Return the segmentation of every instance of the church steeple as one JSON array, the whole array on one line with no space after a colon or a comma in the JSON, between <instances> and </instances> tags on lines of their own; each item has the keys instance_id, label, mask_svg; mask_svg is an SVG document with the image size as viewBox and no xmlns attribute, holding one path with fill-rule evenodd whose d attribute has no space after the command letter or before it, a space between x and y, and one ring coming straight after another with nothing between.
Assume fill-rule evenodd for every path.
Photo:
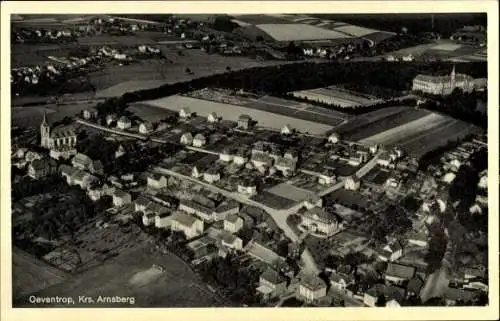
<instances>
[{"instance_id":1,"label":"church steeple","mask_svg":"<svg viewBox=\"0 0 500 321\"><path fill-rule=\"evenodd\" d=\"M47 121L46 113L44 110L44 114L42 122L40 126L41 146L44 147L48 147L49 143L50 133L50 126Z\"/></svg>"},{"instance_id":2,"label":"church steeple","mask_svg":"<svg viewBox=\"0 0 500 321\"><path fill-rule=\"evenodd\" d=\"M41 126L48 126L47 118L46 115L46 111L44 111L43 119L42 122Z\"/></svg>"},{"instance_id":3,"label":"church steeple","mask_svg":"<svg viewBox=\"0 0 500 321\"><path fill-rule=\"evenodd\" d=\"M455 81L455 74L456 76L455 69L455 65L453 65L453 68L450 75L451 79L451 82L454 83Z\"/></svg>"}]
</instances>

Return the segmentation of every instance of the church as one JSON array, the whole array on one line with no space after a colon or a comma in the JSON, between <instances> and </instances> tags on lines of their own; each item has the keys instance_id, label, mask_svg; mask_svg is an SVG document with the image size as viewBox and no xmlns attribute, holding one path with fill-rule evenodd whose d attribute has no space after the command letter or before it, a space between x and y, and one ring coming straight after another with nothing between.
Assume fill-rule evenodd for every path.
<instances>
[{"instance_id":1,"label":"church","mask_svg":"<svg viewBox=\"0 0 500 321\"><path fill-rule=\"evenodd\" d=\"M471 92L474 90L484 90L487 84L487 80L484 78L475 79L469 75L463 74L456 74L454 66L449 76L440 76L418 75L414 78L412 90L434 95L441 95L443 96L451 94L456 88L458 88L465 92Z\"/></svg>"},{"instance_id":2,"label":"church","mask_svg":"<svg viewBox=\"0 0 500 321\"><path fill-rule=\"evenodd\" d=\"M77 143L77 136L74 130L70 128L65 126L53 128L53 130L47 121L45 112L40 128L41 140L41 146L49 149L54 152L63 151L68 151L72 152L75 148Z\"/></svg>"}]
</instances>

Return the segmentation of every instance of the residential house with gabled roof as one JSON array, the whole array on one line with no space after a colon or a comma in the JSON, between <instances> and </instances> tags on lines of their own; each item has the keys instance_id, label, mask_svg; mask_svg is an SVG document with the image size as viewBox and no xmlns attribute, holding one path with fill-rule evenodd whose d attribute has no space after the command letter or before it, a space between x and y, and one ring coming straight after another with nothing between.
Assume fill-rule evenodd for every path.
<instances>
[{"instance_id":1,"label":"residential house with gabled roof","mask_svg":"<svg viewBox=\"0 0 500 321\"><path fill-rule=\"evenodd\" d=\"M28 167L28 176L29 176L34 179L37 179L45 177L57 172L57 163L52 159L42 158L44 159L36 159L32 161Z\"/></svg>"},{"instance_id":2,"label":"residential house with gabled roof","mask_svg":"<svg viewBox=\"0 0 500 321\"><path fill-rule=\"evenodd\" d=\"M382 296L385 298L386 303L386 307L399 307L403 301L405 296L405 290L401 288L378 283L373 286L367 290L364 294L363 300L364 304L368 306L373 307L377 306L378 299Z\"/></svg>"},{"instance_id":3,"label":"residential house with gabled roof","mask_svg":"<svg viewBox=\"0 0 500 321\"><path fill-rule=\"evenodd\" d=\"M92 159L86 155L81 153L77 153L73 158L71 162L74 167L79 169L82 170L87 170L89 169L92 162Z\"/></svg>"},{"instance_id":4,"label":"residential house with gabled roof","mask_svg":"<svg viewBox=\"0 0 500 321\"><path fill-rule=\"evenodd\" d=\"M209 113L207 117L207 121L210 123L215 123L219 121L219 118L215 112L210 112L212 113Z\"/></svg>"},{"instance_id":5,"label":"residential house with gabled roof","mask_svg":"<svg viewBox=\"0 0 500 321\"><path fill-rule=\"evenodd\" d=\"M180 139L180 143L184 145L192 145L193 141L193 137L191 133L187 132L182 134Z\"/></svg>"},{"instance_id":6,"label":"residential house with gabled roof","mask_svg":"<svg viewBox=\"0 0 500 321\"><path fill-rule=\"evenodd\" d=\"M193 142L193 146L196 147L201 147L205 145L207 141L204 135L202 134L198 134L194 136Z\"/></svg>"},{"instance_id":7,"label":"residential house with gabled roof","mask_svg":"<svg viewBox=\"0 0 500 321\"><path fill-rule=\"evenodd\" d=\"M276 161L274 165L275 169L279 171L285 176L287 176L294 172L295 172L297 164L297 160L283 157L279 157Z\"/></svg>"},{"instance_id":8,"label":"residential house with gabled roof","mask_svg":"<svg viewBox=\"0 0 500 321\"><path fill-rule=\"evenodd\" d=\"M187 107L184 107L180 109L179 113L179 117L183 119L191 118L192 114L191 110Z\"/></svg>"},{"instance_id":9,"label":"residential house with gabled roof","mask_svg":"<svg viewBox=\"0 0 500 321\"><path fill-rule=\"evenodd\" d=\"M238 183L237 189L239 193L247 195L252 195L256 193L257 193L257 186L254 180L250 178L246 178L248 179L241 179Z\"/></svg>"},{"instance_id":10,"label":"residential house with gabled roof","mask_svg":"<svg viewBox=\"0 0 500 321\"><path fill-rule=\"evenodd\" d=\"M248 160L248 158L246 150L243 148L239 148L236 152L233 157L233 160L234 164L239 165L244 165Z\"/></svg>"},{"instance_id":11,"label":"residential house with gabled roof","mask_svg":"<svg viewBox=\"0 0 500 321\"><path fill-rule=\"evenodd\" d=\"M256 259L271 265L275 264L278 260L285 260L272 250L265 246L253 240L251 240L245 247L246 252L252 257Z\"/></svg>"},{"instance_id":12,"label":"residential house with gabled roof","mask_svg":"<svg viewBox=\"0 0 500 321\"><path fill-rule=\"evenodd\" d=\"M121 129L122 130L128 129L132 127L132 123L130 119L128 117L124 116L123 116L119 118L117 122L117 128Z\"/></svg>"},{"instance_id":13,"label":"residential house with gabled roof","mask_svg":"<svg viewBox=\"0 0 500 321\"><path fill-rule=\"evenodd\" d=\"M336 179L336 176L334 171L332 170L326 170L324 171L318 175L318 183L321 185L330 185L334 183Z\"/></svg>"},{"instance_id":14,"label":"residential house with gabled roof","mask_svg":"<svg viewBox=\"0 0 500 321\"><path fill-rule=\"evenodd\" d=\"M90 108L83 110L83 118L87 120L97 118L98 114L98 112L96 108Z\"/></svg>"},{"instance_id":15,"label":"residential house with gabled roof","mask_svg":"<svg viewBox=\"0 0 500 321\"><path fill-rule=\"evenodd\" d=\"M243 249L243 243L242 239L231 233L227 231L223 231L221 235L222 237L221 241L221 245L231 250L238 251L244 250Z\"/></svg>"},{"instance_id":16,"label":"residential house with gabled roof","mask_svg":"<svg viewBox=\"0 0 500 321\"><path fill-rule=\"evenodd\" d=\"M273 160L271 157L265 154L253 154L251 159L251 163L257 168L268 168L272 166Z\"/></svg>"},{"instance_id":17,"label":"residential house with gabled roof","mask_svg":"<svg viewBox=\"0 0 500 321\"><path fill-rule=\"evenodd\" d=\"M143 122L139 125L139 133L145 135L152 133L154 130L153 124L151 122L147 121Z\"/></svg>"},{"instance_id":18,"label":"residential house with gabled roof","mask_svg":"<svg viewBox=\"0 0 500 321\"><path fill-rule=\"evenodd\" d=\"M197 166L194 166L192 169L191 176L194 178L199 178L203 176L203 173L199 170Z\"/></svg>"},{"instance_id":19,"label":"residential house with gabled roof","mask_svg":"<svg viewBox=\"0 0 500 321\"><path fill-rule=\"evenodd\" d=\"M332 288L336 289L338 291L345 291L347 287L355 282L354 276L350 274L336 273L332 273L329 277L330 282L332 286Z\"/></svg>"},{"instance_id":20,"label":"residential house with gabled roof","mask_svg":"<svg viewBox=\"0 0 500 321\"><path fill-rule=\"evenodd\" d=\"M221 177L220 178L220 173L218 169L211 167L213 168L210 168L206 171L203 174L203 180L209 183L213 183L219 181Z\"/></svg>"},{"instance_id":21,"label":"residential house with gabled roof","mask_svg":"<svg viewBox=\"0 0 500 321\"><path fill-rule=\"evenodd\" d=\"M416 269L415 267L407 266L400 264L392 263L388 263L385 273L385 280L391 282L395 284L401 284L404 282L409 280L415 276Z\"/></svg>"},{"instance_id":22,"label":"residential house with gabled roof","mask_svg":"<svg viewBox=\"0 0 500 321\"><path fill-rule=\"evenodd\" d=\"M131 195L128 193L118 189L116 189L112 196L113 200L113 204L115 207L119 207L125 205L129 203L131 203Z\"/></svg>"},{"instance_id":23,"label":"residential house with gabled roof","mask_svg":"<svg viewBox=\"0 0 500 321\"><path fill-rule=\"evenodd\" d=\"M285 135L289 135L293 133L293 127L292 129L291 125L287 124L285 125L281 128L281 134Z\"/></svg>"},{"instance_id":24,"label":"residential house with gabled roof","mask_svg":"<svg viewBox=\"0 0 500 321\"><path fill-rule=\"evenodd\" d=\"M309 275L301 279L298 287L298 291L297 296L298 298L311 303L319 300L325 297L327 292L327 285L322 279L315 275Z\"/></svg>"},{"instance_id":25,"label":"residential house with gabled roof","mask_svg":"<svg viewBox=\"0 0 500 321\"><path fill-rule=\"evenodd\" d=\"M281 275L276 271L274 269L268 268L260 275L259 281L259 285L257 288L257 293L262 297L264 301L266 301L272 298L279 297L285 293L286 293L286 285L287 281L286 278Z\"/></svg>"},{"instance_id":26,"label":"residential house with gabled roof","mask_svg":"<svg viewBox=\"0 0 500 321\"><path fill-rule=\"evenodd\" d=\"M219 159L222 161L227 162L231 162L233 159L233 155L230 149L230 148L227 147L223 149L219 155Z\"/></svg>"},{"instance_id":27,"label":"residential house with gabled roof","mask_svg":"<svg viewBox=\"0 0 500 321\"><path fill-rule=\"evenodd\" d=\"M386 245L381 249L377 249L375 252L379 260L384 261L388 261L392 262L397 260L402 257L403 253L403 249L400 242L399 241L395 241L391 243Z\"/></svg>"},{"instance_id":28,"label":"residential house with gabled roof","mask_svg":"<svg viewBox=\"0 0 500 321\"><path fill-rule=\"evenodd\" d=\"M109 126L116 122L117 122L118 118L116 114L110 114L106 116L106 124Z\"/></svg>"},{"instance_id":29,"label":"residential house with gabled roof","mask_svg":"<svg viewBox=\"0 0 500 321\"><path fill-rule=\"evenodd\" d=\"M204 225L202 221L198 219L193 216L184 214L179 212L172 214L171 221L171 229L174 231L180 231L184 233L187 239L191 239L198 236L202 234L204 230Z\"/></svg>"},{"instance_id":30,"label":"residential house with gabled roof","mask_svg":"<svg viewBox=\"0 0 500 321\"><path fill-rule=\"evenodd\" d=\"M347 190L358 190L360 187L360 179L355 176L350 176L345 179L345 183L344 188Z\"/></svg>"},{"instance_id":31,"label":"residential house with gabled roof","mask_svg":"<svg viewBox=\"0 0 500 321\"><path fill-rule=\"evenodd\" d=\"M242 218L236 214L229 214L224 220L224 230L225 230L231 233L236 233L243 228L243 226L244 222Z\"/></svg>"},{"instance_id":32,"label":"residential house with gabled roof","mask_svg":"<svg viewBox=\"0 0 500 321\"><path fill-rule=\"evenodd\" d=\"M421 290L424 284L422 279L418 276L413 276L409 281L406 288L406 295L408 298L411 297L419 297L420 295Z\"/></svg>"},{"instance_id":33,"label":"residential house with gabled roof","mask_svg":"<svg viewBox=\"0 0 500 321\"><path fill-rule=\"evenodd\" d=\"M241 114L243 115L240 115L237 121L239 129L240 128L245 129L245 130L250 128L251 122L252 120L250 116L245 114Z\"/></svg>"},{"instance_id":34,"label":"residential house with gabled roof","mask_svg":"<svg viewBox=\"0 0 500 321\"><path fill-rule=\"evenodd\" d=\"M161 189L167 187L167 180L165 176L159 174L153 173L152 173L147 176L147 186L151 188L157 189Z\"/></svg>"}]
</instances>

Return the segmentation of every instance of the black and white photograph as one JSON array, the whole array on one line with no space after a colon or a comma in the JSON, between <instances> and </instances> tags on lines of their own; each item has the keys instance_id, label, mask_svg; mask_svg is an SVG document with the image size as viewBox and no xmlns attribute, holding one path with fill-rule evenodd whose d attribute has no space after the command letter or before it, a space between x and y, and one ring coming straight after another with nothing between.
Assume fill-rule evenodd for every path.
<instances>
[{"instance_id":1,"label":"black and white photograph","mask_svg":"<svg viewBox=\"0 0 500 321\"><path fill-rule=\"evenodd\" d=\"M74 14L10 14L10 85L2 94L10 97L10 133L10 184L2 174L2 187L10 186L9 227L11 238L12 308L331 308L335 308L486 307L499 299L490 297L491 273L498 275L498 267L491 269L489 215L499 216L496 207L489 213L488 180L499 177L498 170L488 168L488 141L499 142L488 135L488 65L491 60L488 39L490 16L483 12L367 13L313 13L285 13L250 14L222 13Z\"/></svg>"}]
</instances>

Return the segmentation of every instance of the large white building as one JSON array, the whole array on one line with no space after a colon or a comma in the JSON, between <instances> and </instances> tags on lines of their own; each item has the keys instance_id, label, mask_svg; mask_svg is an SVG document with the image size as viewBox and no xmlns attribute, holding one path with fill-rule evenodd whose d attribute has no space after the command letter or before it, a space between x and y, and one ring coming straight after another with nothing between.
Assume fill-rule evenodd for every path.
<instances>
[{"instance_id":1,"label":"large white building","mask_svg":"<svg viewBox=\"0 0 500 321\"><path fill-rule=\"evenodd\" d=\"M326 212L322 209L318 207L315 207L306 212L303 216L301 225L305 227L313 233L321 233L326 235L330 235L335 232L338 228L338 221L335 215Z\"/></svg>"},{"instance_id":2,"label":"large white building","mask_svg":"<svg viewBox=\"0 0 500 321\"><path fill-rule=\"evenodd\" d=\"M435 95L449 95L457 88L462 90L465 92L471 92L474 90L483 90L487 85L487 81L483 78L475 79L468 75L464 74L456 74L454 66L449 76L444 76L417 75L413 81L413 90Z\"/></svg>"}]
</instances>

